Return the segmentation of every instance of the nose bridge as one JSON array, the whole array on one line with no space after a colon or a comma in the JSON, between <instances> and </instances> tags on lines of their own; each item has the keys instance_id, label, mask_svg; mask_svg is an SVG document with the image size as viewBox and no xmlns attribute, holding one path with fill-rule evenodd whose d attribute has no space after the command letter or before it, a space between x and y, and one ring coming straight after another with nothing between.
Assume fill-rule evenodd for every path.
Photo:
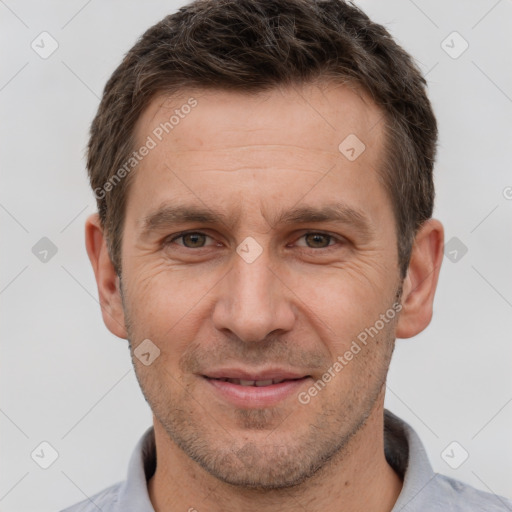
<instances>
[{"instance_id":1,"label":"nose bridge","mask_svg":"<svg viewBox=\"0 0 512 512\"><path fill-rule=\"evenodd\" d=\"M270 272L266 255L263 255L253 262L246 261L241 258L235 258L233 271L232 282L234 297L238 300L237 305L239 312L244 313L248 312L252 308L258 308L262 314L270 310L272 305L273 300L272 296L275 283L273 281L276 277Z\"/></svg>"},{"instance_id":2,"label":"nose bridge","mask_svg":"<svg viewBox=\"0 0 512 512\"><path fill-rule=\"evenodd\" d=\"M248 241L249 245L244 248L244 243L240 244L233 259L233 265L231 270L223 281L223 285L215 307L214 316L214 323L218 330L227 329L233 332L237 337L246 342L256 342L265 339L267 335L276 330L290 330L293 324L294 314L286 292L286 288L269 268L270 260L268 250L262 250L255 259L245 257L248 253L254 255L255 247L251 247L251 241Z\"/></svg>"}]
</instances>

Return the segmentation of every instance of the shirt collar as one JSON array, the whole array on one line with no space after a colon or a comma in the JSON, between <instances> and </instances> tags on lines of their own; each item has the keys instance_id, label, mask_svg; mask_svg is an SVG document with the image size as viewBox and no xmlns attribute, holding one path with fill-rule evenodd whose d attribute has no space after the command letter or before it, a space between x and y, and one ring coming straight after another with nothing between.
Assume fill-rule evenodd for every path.
<instances>
[{"instance_id":1,"label":"shirt collar","mask_svg":"<svg viewBox=\"0 0 512 512\"><path fill-rule=\"evenodd\" d=\"M115 512L155 512L150 500L147 483L155 471L156 465L156 449L154 433L154 427L150 426L145 432L138 442L129 461L127 478L120 487Z\"/></svg>"},{"instance_id":2,"label":"shirt collar","mask_svg":"<svg viewBox=\"0 0 512 512\"><path fill-rule=\"evenodd\" d=\"M411 512L429 509L429 492L422 493L434 479L436 475L433 470L422 442L412 427L407 423L386 409L384 417L385 454L388 462L403 479L403 486L400 494L391 512Z\"/></svg>"}]
</instances>

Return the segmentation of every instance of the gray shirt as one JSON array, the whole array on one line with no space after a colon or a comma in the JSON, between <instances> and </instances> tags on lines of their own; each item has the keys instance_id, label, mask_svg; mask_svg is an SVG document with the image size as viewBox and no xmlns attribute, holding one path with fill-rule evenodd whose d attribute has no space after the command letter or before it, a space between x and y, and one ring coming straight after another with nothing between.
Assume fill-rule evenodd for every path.
<instances>
[{"instance_id":1,"label":"gray shirt","mask_svg":"<svg viewBox=\"0 0 512 512\"><path fill-rule=\"evenodd\" d=\"M403 488L391 512L451 512L467 511L490 512L512 512L512 501L496 495L481 491L461 482L440 474L434 473L420 439L412 427L389 411L385 409L385 453L387 461L403 479ZM154 472L156 465L156 453L153 427L149 427L138 443L129 462L127 479L114 485L79 503L61 512L137 512L154 512L147 490L147 482Z\"/></svg>"}]
</instances>

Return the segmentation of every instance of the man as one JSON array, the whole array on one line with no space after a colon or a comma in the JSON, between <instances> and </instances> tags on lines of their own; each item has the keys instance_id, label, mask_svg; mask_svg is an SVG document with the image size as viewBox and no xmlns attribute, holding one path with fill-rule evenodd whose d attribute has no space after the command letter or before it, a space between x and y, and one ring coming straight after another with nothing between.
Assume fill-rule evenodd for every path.
<instances>
[{"instance_id":1,"label":"man","mask_svg":"<svg viewBox=\"0 0 512 512\"><path fill-rule=\"evenodd\" d=\"M434 473L414 429L384 408L385 383L396 337L410 338L429 325L443 253L443 226L432 217L434 194L432 174L437 134L436 122L418 69L382 26L373 23L359 9L340 0L198 0L150 28L125 57L108 82L91 131L87 167L100 212L86 222L86 247L95 273L104 320L111 333L128 340L137 378L154 415L154 425L143 436L130 461L128 479L66 510L73 511L245 511L332 510L376 512L434 510L512 510L511 502Z\"/></svg>"}]
</instances>

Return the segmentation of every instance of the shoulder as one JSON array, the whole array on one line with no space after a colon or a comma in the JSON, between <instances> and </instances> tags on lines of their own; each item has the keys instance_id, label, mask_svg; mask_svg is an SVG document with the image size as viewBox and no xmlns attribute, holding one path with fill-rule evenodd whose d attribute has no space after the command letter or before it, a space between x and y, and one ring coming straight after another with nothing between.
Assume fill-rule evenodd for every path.
<instances>
[{"instance_id":1,"label":"shoulder","mask_svg":"<svg viewBox=\"0 0 512 512\"><path fill-rule=\"evenodd\" d=\"M122 481L101 491L96 494L61 511L62 512L98 512L99 509L103 512L113 512L118 501L119 491L123 483Z\"/></svg>"},{"instance_id":2,"label":"shoulder","mask_svg":"<svg viewBox=\"0 0 512 512\"><path fill-rule=\"evenodd\" d=\"M433 496L433 501L437 502L435 510L452 510L455 512L479 511L494 512L512 512L512 500L487 492L482 491L473 487L470 485L442 474L436 473L434 478L437 489Z\"/></svg>"}]
</instances>

